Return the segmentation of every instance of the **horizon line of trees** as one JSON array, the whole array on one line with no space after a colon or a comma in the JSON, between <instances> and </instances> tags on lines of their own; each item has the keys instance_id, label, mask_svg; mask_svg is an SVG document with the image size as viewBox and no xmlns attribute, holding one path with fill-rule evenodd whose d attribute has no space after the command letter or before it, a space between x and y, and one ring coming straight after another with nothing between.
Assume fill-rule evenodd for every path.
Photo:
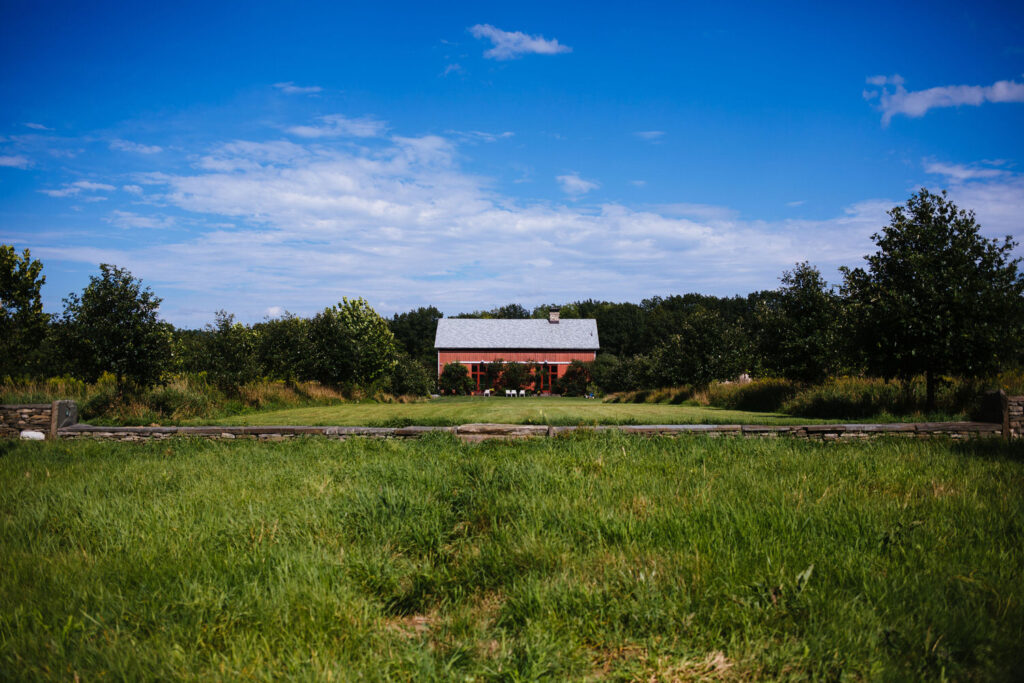
<instances>
[{"instance_id":1,"label":"horizon line of trees","mask_svg":"<svg viewBox=\"0 0 1024 683\"><path fill-rule=\"evenodd\" d=\"M779 288L730 297L689 294L648 298L639 303L586 300L559 304L562 318L596 318L602 347L594 363L577 366L558 388L570 394L596 389L608 392L681 385L704 386L713 381L733 379L742 373L814 383L836 375L864 375L903 380L924 375L930 406L941 376L987 377L1024 361L1024 279L1012 254L1017 244L1010 235L1001 240L983 238L973 212L960 209L945 195L923 189L889 212L890 222L872 237L877 249L860 268L841 268L843 283L830 286L815 266L805 261L782 273ZM219 310L213 323L200 330L177 329L158 318L160 299L126 270L104 263L80 295L68 294L61 314L44 314L41 303L42 263L3 244L0 257L0 377L70 375L91 381L105 371L116 375L119 391L154 385L173 372L203 372L225 392L261 378L291 382L313 380L330 385L371 387L396 394L427 394L437 387L434 339L440 310L430 305L383 319L363 299L345 299L309 318L286 314L251 325L238 324L230 313ZM454 316L484 318L546 318L550 304L530 309L516 303Z\"/></svg>"}]
</instances>

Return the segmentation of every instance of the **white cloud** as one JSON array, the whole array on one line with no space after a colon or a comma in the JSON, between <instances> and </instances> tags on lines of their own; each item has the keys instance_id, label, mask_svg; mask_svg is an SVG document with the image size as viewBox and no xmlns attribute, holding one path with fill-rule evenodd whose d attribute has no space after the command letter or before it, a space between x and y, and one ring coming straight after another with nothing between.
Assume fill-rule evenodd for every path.
<instances>
[{"instance_id":1,"label":"white cloud","mask_svg":"<svg viewBox=\"0 0 1024 683\"><path fill-rule=\"evenodd\" d=\"M576 172L557 176L556 179L562 187L563 192L570 196L575 198L599 187L598 183L581 178Z\"/></svg>"},{"instance_id":2,"label":"white cloud","mask_svg":"<svg viewBox=\"0 0 1024 683\"><path fill-rule=\"evenodd\" d=\"M148 145L120 139L116 139L111 141L109 145L109 149L141 154L155 154L164 151L162 147L154 145Z\"/></svg>"},{"instance_id":3,"label":"white cloud","mask_svg":"<svg viewBox=\"0 0 1024 683\"><path fill-rule=\"evenodd\" d=\"M29 167L31 163L26 157L19 155L0 155L0 167L19 168L24 169Z\"/></svg>"},{"instance_id":4,"label":"white cloud","mask_svg":"<svg viewBox=\"0 0 1024 683\"><path fill-rule=\"evenodd\" d=\"M272 318L276 318L281 316L285 313L285 309L280 306L272 306L267 308L264 312L266 317Z\"/></svg>"},{"instance_id":5,"label":"white cloud","mask_svg":"<svg viewBox=\"0 0 1024 683\"><path fill-rule=\"evenodd\" d=\"M447 76L453 73L460 73L465 72L463 68L460 64L456 63L451 63L446 65L442 73L442 76Z\"/></svg>"},{"instance_id":6,"label":"white cloud","mask_svg":"<svg viewBox=\"0 0 1024 683\"><path fill-rule=\"evenodd\" d=\"M1000 81L988 86L955 85L935 87L918 91L908 91L904 86L904 79L898 75L891 76L874 76L866 79L867 83L879 90L865 90L863 94L866 100L878 99L880 109L883 113L882 122L886 127L893 117L900 114L913 118L923 117L930 109L967 105L978 106L986 102L995 103L1024 102L1024 84L1013 81Z\"/></svg>"},{"instance_id":7,"label":"white cloud","mask_svg":"<svg viewBox=\"0 0 1024 683\"><path fill-rule=\"evenodd\" d=\"M94 181L81 180L70 184L74 187L89 191L111 191L117 188L111 184L92 182Z\"/></svg>"},{"instance_id":8,"label":"white cloud","mask_svg":"<svg viewBox=\"0 0 1024 683\"><path fill-rule=\"evenodd\" d=\"M925 160L924 168L927 173L944 176L953 181L961 181L988 178L995 178L1005 175L1009 171L993 168L989 168L976 164L972 165L950 164Z\"/></svg>"},{"instance_id":9,"label":"white cloud","mask_svg":"<svg viewBox=\"0 0 1024 683\"><path fill-rule=\"evenodd\" d=\"M38 190L42 193L52 197L66 197L78 195L83 191L93 192L100 191L112 191L118 188L112 185L85 180L80 180L69 184L65 184L62 188L56 189L48 189ZM104 199L92 199L86 201L101 201Z\"/></svg>"},{"instance_id":10,"label":"white cloud","mask_svg":"<svg viewBox=\"0 0 1024 683\"><path fill-rule=\"evenodd\" d=\"M27 122L22 125L34 130L47 131L52 131L53 129L42 124L31 122Z\"/></svg>"},{"instance_id":11,"label":"white cloud","mask_svg":"<svg viewBox=\"0 0 1024 683\"><path fill-rule=\"evenodd\" d=\"M119 210L115 210L105 219L108 223L124 229L144 228L142 229L159 229L173 226L173 220L165 216L144 216L136 213Z\"/></svg>"},{"instance_id":12,"label":"white cloud","mask_svg":"<svg viewBox=\"0 0 1024 683\"><path fill-rule=\"evenodd\" d=\"M225 308L252 322L269 314L268 305L308 315L346 296L364 296L384 314L430 304L452 313L514 300L527 304L588 297L634 301L657 294L696 291L727 295L775 286L780 273L797 261L811 260L834 282L836 265L858 265L862 256L875 250L869 236L888 222L886 211L899 202L888 198L859 202L827 219L746 219L729 207L687 202L640 209L613 202L579 208L567 203L521 201L497 192L489 179L473 176L460 167L451 137L395 137L371 149L344 144L230 141L216 147L189 172L150 175L136 180L160 203L191 214L183 221L199 230L163 233L161 241L141 240L125 248L74 247L62 241L39 245L38 257L97 263L111 262L128 268L166 298L162 313L177 324L201 325L211 321L214 309ZM975 209L987 235L1019 233L1019 216L1024 214L1024 179L1010 171L998 177L972 177L950 180L949 193L962 207ZM171 217L120 210L107 215L111 225L132 229L171 228Z\"/></svg>"},{"instance_id":13,"label":"white cloud","mask_svg":"<svg viewBox=\"0 0 1024 683\"><path fill-rule=\"evenodd\" d=\"M791 201L786 203L786 206L793 208L799 207L805 204L807 200L797 200Z\"/></svg>"},{"instance_id":14,"label":"white cloud","mask_svg":"<svg viewBox=\"0 0 1024 683\"><path fill-rule=\"evenodd\" d=\"M499 133L492 133L480 131L447 131L448 134L461 140L472 142L492 142L513 137L514 133L510 131L506 131Z\"/></svg>"},{"instance_id":15,"label":"white cloud","mask_svg":"<svg viewBox=\"0 0 1024 683\"><path fill-rule=\"evenodd\" d=\"M286 82L275 83L274 86L286 94L312 94L321 92L322 88L319 86L299 86L290 81Z\"/></svg>"},{"instance_id":16,"label":"white cloud","mask_svg":"<svg viewBox=\"0 0 1024 683\"><path fill-rule=\"evenodd\" d=\"M629 181L630 184L636 187L642 187L646 186L647 182L646 180L633 180Z\"/></svg>"},{"instance_id":17,"label":"white cloud","mask_svg":"<svg viewBox=\"0 0 1024 683\"><path fill-rule=\"evenodd\" d=\"M489 24L478 24L469 28L470 34L479 39L486 38L492 42L493 47L484 52L484 56L491 59L504 60L514 59L526 54L536 54L549 55L572 52L571 48L561 44L555 39L548 40L539 35L533 36L520 32L510 32L501 30Z\"/></svg>"},{"instance_id":18,"label":"white cloud","mask_svg":"<svg viewBox=\"0 0 1024 683\"><path fill-rule=\"evenodd\" d=\"M655 130L650 130L648 131L637 131L632 134L637 137L646 141L657 141L665 135L665 131Z\"/></svg>"},{"instance_id":19,"label":"white cloud","mask_svg":"<svg viewBox=\"0 0 1024 683\"><path fill-rule=\"evenodd\" d=\"M139 195L143 193L143 188L138 185L131 184L127 185L123 185L121 189L126 192Z\"/></svg>"},{"instance_id":20,"label":"white cloud","mask_svg":"<svg viewBox=\"0 0 1024 683\"><path fill-rule=\"evenodd\" d=\"M355 137L376 137L382 135L387 129L386 123L370 117L352 118L337 114L323 116L318 119L322 125L314 126L296 126L290 127L286 130L296 136L306 138Z\"/></svg>"}]
</instances>

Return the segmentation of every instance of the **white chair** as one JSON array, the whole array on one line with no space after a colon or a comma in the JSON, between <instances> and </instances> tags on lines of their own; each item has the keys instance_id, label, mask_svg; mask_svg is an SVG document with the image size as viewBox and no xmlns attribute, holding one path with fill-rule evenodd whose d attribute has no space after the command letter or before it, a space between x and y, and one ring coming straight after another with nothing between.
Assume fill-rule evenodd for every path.
<instances>
[{"instance_id":1,"label":"white chair","mask_svg":"<svg viewBox=\"0 0 1024 683\"><path fill-rule=\"evenodd\" d=\"M519 392L519 397L524 397L526 396L526 392L525 389L520 389Z\"/></svg>"},{"instance_id":2,"label":"white chair","mask_svg":"<svg viewBox=\"0 0 1024 683\"><path fill-rule=\"evenodd\" d=\"M505 397L508 398L511 396L511 391L507 389L505 391Z\"/></svg>"},{"instance_id":3,"label":"white chair","mask_svg":"<svg viewBox=\"0 0 1024 683\"><path fill-rule=\"evenodd\" d=\"M488 397L492 394L490 394L491 390L490 389L486 389L484 392L484 396L487 397Z\"/></svg>"}]
</instances>

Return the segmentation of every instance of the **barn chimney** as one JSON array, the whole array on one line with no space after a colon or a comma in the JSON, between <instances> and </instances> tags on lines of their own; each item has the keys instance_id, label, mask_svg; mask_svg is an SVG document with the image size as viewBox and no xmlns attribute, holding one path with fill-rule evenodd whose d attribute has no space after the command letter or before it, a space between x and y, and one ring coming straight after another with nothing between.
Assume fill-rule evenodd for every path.
<instances>
[{"instance_id":1,"label":"barn chimney","mask_svg":"<svg viewBox=\"0 0 1024 683\"><path fill-rule=\"evenodd\" d=\"M559 322L560 309L557 307L553 307L549 309L549 323L554 324L558 324Z\"/></svg>"}]
</instances>

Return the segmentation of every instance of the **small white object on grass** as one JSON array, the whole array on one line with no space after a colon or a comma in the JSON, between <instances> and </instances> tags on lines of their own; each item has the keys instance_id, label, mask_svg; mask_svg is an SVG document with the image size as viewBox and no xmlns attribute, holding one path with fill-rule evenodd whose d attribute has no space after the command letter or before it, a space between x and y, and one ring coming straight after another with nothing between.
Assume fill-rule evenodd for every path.
<instances>
[{"instance_id":1,"label":"small white object on grass","mask_svg":"<svg viewBox=\"0 0 1024 683\"><path fill-rule=\"evenodd\" d=\"M24 440L45 440L45 434L41 432L37 431L29 430L25 430L20 432L20 438Z\"/></svg>"}]
</instances>

